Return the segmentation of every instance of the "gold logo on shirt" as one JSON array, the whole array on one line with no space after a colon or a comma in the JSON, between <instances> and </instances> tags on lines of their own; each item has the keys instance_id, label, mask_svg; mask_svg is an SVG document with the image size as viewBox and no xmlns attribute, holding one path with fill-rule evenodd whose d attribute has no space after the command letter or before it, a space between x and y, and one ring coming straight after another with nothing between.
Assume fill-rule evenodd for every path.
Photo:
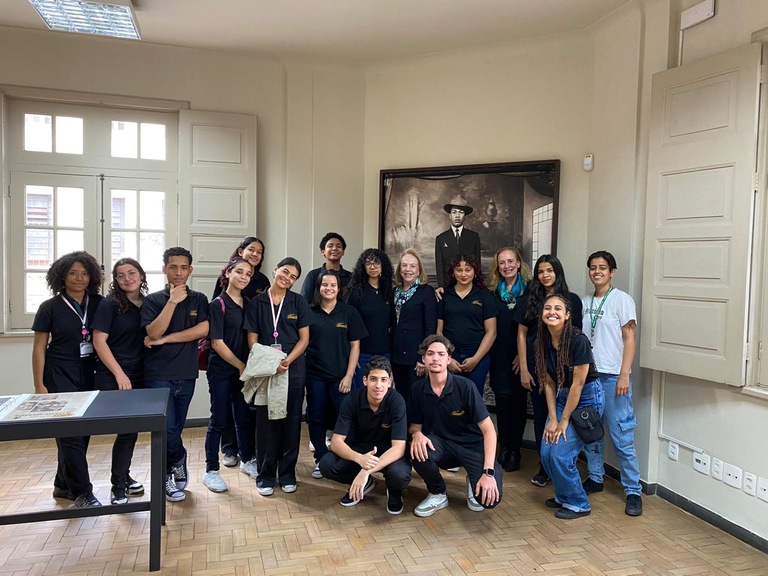
<instances>
[{"instance_id":1,"label":"gold logo on shirt","mask_svg":"<svg viewBox=\"0 0 768 576\"><path fill-rule=\"evenodd\" d=\"M381 426L382 429L387 429L391 428L391 424L389 423L382 423Z\"/></svg>"},{"instance_id":2,"label":"gold logo on shirt","mask_svg":"<svg viewBox=\"0 0 768 576\"><path fill-rule=\"evenodd\" d=\"M336 325L337 328L344 329L348 329L348 327L346 323L342 322L338 322Z\"/></svg>"},{"instance_id":3,"label":"gold logo on shirt","mask_svg":"<svg viewBox=\"0 0 768 576\"><path fill-rule=\"evenodd\" d=\"M472 304L475 305L482 307L483 305L481 300L474 300L473 299Z\"/></svg>"},{"instance_id":4,"label":"gold logo on shirt","mask_svg":"<svg viewBox=\"0 0 768 576\"><path fill-rule=\"evenodd\" d=\"M191 310L190 312L190 316L195 317L198 315L198 311L196 310Z\"/></svg>"},{"instance_id":5,"label":"gold logo on shirt","mask_svg":"<svg viewBox=\"0 0 768 576\"><path fill-rule=\"evenodd\" d=\"M465 412L464 410L455 410L451 412L452 417L453 416L457 416L456 417L462 416L466 413Z\"/></svg>"},{"instance_id":6,"label":"gold logo on shirt","mask_svg":"<svg viewBox=\"0 0 768 576\"><path fill-rule=\"evenodd\" d=\"M298 318L297 314L293 313L289 313L288 315L287 313L287 319L290 320L298 320Z\"/></svg>"}]
</instances>

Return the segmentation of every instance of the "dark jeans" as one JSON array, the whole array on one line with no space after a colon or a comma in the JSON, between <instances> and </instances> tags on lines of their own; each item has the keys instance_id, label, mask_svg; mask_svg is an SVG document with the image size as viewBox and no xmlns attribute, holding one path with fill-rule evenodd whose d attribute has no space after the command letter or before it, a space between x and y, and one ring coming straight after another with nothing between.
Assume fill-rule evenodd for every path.
<instances>
[{"instance_id":1,"label":"dark jeans","mask_svg":"<svg viewBox=\"0 0 768 576\"><path fill-rule=\"evenodd\" d=\"M194 393L195 379L187 380L147 380L145 384L147 388L166 388L170 390L167 412L167 451L166 474L170 474L172 466L184 460L186 456L186 451L183 444L182 435L190 403Z\"/></svg>"},{"instance_id":2,"label":"dark jeans","mask_svg":"<svg viewBox=\"0 0 768 576\"><path fill-rule=\"evenodd\" d=\"M299 452L301 413L304 397L304 386L306 374L305 357L301 356L294 361L289 368L289 385L287 401L287 417L279 420L268 420L268 406L258 406L256 410L256 446L258 474L257 479L257 487L274 487L278 479L281 486L296 484L295 470Z\"/></svg>"},{"instance_id":3,"label":"dark jeans","mask_svg":"<svg viewBox=\"0 0 768 576\"><path fill-rule=\"evenodd\" d=\"M392 364L393 376L396 390L401 394L407 403L409 399L411 389L417 380L424 377L417 376L415 369L415 365Z\"/></svg>"},{"instance_id":4,"label":"dark jeans","mask_svg":"<svg viewBox=\"0 0 768 576\"><path fill-rule=\"evenodd\" d=\"M490 365L490 354L486 354L476 365L474 369L468 373L461 373L459 374L473 381L482 399L484 394L485 381L489 371ZM466 359L474 355L477 350L468 348L457 348L451 357L460 363Z\"/></svg>"},{"instance_id":5,"label":"dark jeans","mask_svg":"<svg viewBox=\"0 0 768 576\"><path fill-rule=\"evenodd\" d=\"M138 437L138 433L132 433L128 434L118 434L114 442L112 452L111 481L112 485L125 488L135 447ZM95 388L99 390L118 390L117 382L114 376L111 372L106 373L98 372L95 378ZM142 374L132 374L126 373L131 382L132 389L141 389L145 388ZM129 394L130 391L123 391Z\"/></svg>"},{"instance_id":6,"label":"dark jeans","mask_svg":"<svg viewBox=\"0 0 768 576\"><path fill-rule=\"evenodd\" d=\"M426 461L420 462L414 458L412 462L414 470L423 478L430 494L444 494L446 490L446 484L440 473L440 468L446 469L456 467L463 467L467 472L473 493L477 483L484 471L484 448L482 442L472 445L460 445L430 433L428 437L436 450L428 450L428 457ZM498 462L494 461L495 479L499 493L499 501L489 506L482 505L487 508L494 508L502 499L502 471ZM478 502L482 504L479 498Z\"/></svg>"},{"instance_id":7,"label":"dark jeans","mask_svg":"<svg viewBox=\"0 0 768 576\"><path fill-rule=\"evenodd\" d=\"M541 453L541 448L542 440L548 414L548 410L545 391L541 387L535 372L535 367L529 361L528 368L533 380L532 388L530 392L532 403L534 418L534 433L537 452Z\"/></svg>"},{"instance_id":8,"label":"dark jeans","mask_svg":"<svg viewBox=\"0 0 768 576\"><path fill-rule=\"evenodd\" d=\"M344 459L329 450L320 461L319 466L323 477L348 485L352 483L361 469L357 463ZM382 470L387 488L395 490L403 490L411 481L411 466L406 456L393 462Z\"/></svg>"},{"instance_id":9,"label":"dark jeans","mask_svg":"<svg viewBox=\"0 0 768 576\"><path fill-rule=\"evenodd\" d=\"M328 451L326 444L326 415L331 404L335 409L334 411L337 418L339 408L346 395L339 392L338 387L339 382L326 381L308 375L306 380L307 402L306 416L310 440L315 448L314 456L316 464Z\"/></svg>"},{"instance_id":10,"label":"dark jeans","mask_svg":"<svg viewBox=\"0 0 768 576\"><path fill-rule=\"evenodd\" d=\"M515 390L495 393L496 412L498 432L498 443L503 447L516 452L520 452L527 419L527 403L528 391L519 384Z\"/></svg>"},{"instance_id":11,"label":"dark jeans","mask_svg":"<svg viewBox=\"0 0 768 576\"><path fill-rule=\"evenodd\" d=\"M93 488L90 479L86 455L91 436L56 438L58 460L54 486L64 490L70 490L75 497L91 492ZM72 361L59 360L46 357L43 376L43 383L49 393L58 393L87 391L93 389L93 366L91 362L78 360Z\"/></svg>"},{"instance_id":12,"label":"dark jeans","mask_svg":"<svg viewBox=\"0 0 768 576\"><path fill-rule=\"evenodd\" d=\"M239 448L237 442L237 438L234 423L234 415L231 411L227 416L227 422L221 433L221 453L225 455L234 455L239 453ZM255 424L255 413L253 419ZM255 431L254 433L254 442L255 440Z\"/></svg>"},{"instance_id":13,"label":"dark jeans","mask_svg":"<svg viewBox=\"0 0 768 576\"><path fill-rule=\"evenodd\" d=\"M205 441L206 461L206 471L219 470L219 446L222 433L226 426L229 415L234 415L234 425L240 451L240 457L243 462L251 460L255 454L255 418L245 401L242 392L243 384L237 375L222 378L207 372L211 405L211 414Z\"/></svg>"}]
</instances>

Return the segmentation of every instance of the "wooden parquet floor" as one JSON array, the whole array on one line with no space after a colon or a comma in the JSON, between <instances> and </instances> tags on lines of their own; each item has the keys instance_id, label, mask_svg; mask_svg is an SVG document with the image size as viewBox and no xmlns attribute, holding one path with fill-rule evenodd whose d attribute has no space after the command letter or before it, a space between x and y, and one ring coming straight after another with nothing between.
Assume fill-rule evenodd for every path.
<instances>
[{"instance_id":1,"label":"wooden parquet floor","mask_svg":"<svg viewBox=\"0 0 768 576\"><path fill-rule=\"evenodd\" d=\"M209 492L202 484L205 429L199 428L185 431L192 479L185 502L168 505L167 526L163 528L162 575L175 576L327 574L374 575L416 574L423 575L501 574L506 575L719 575L768 576L768 556L656 497L644 497L644 515L634 519L624 515L621 485L608 479L605 492L592 496L593 515L573 521L558 521L542 502L553 494L551 488L536 488L529 481L537 461L535 454L525 451L522 471L504 475L504 501L495 510L476 513L467 509L463 473L448 475L450 506L427 519L416 518L411 511L427 492L417 476L406 493L405 510L400 516L388 516L383 481L358 507L344 508L337 503L346 488L327 480L311 479L312 461L304 436L298 470L299 490L290 496L278 490L272 498L257 495L255 482L235 468L221 470L231 489L222 495ZM146 572L148 564L148 512L0 527L0 575L35 576L60 574L94 576ZM52 440L0 443L0 513L54 508L59 504L50 496L55 469L55 447ZM109 472L112 437L93 437L89 454L96 495L105 502L109 499ZM134 460L132 475L148 485L149 435L141 435Z\"/></svg>"}]
</instances>

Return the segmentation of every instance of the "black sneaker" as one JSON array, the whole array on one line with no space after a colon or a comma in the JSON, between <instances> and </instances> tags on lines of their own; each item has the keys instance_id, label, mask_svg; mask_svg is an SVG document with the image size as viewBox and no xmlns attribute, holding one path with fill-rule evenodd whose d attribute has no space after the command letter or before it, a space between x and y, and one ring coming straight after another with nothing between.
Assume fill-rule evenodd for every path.
<instances>
[{"instance_id":1,"label":"black sneaker","mask_svg":"<svg viewBox=\"0 0 768 576\"><path fill-rule=\"evenodd\" d=\"M562 508L562 503L558 502L555 498L550 498L545 501L545 503L546 507L556 509Z\"/></svg>"},{"instance_id":2,"label":"black sneaker","mask_svg":"<svg viewBox=\"0 0 768 576\"><path fill-rule=\"evenodd\" d=\"M174 480L173 475L170 474L166 475L165 490L165 497L167 501L172 502L177 502L185 500L186 496L184 492L178 488Z\"/></svg>"},{"instance_id":3,"label":"black sneaker","mask_svg":"<svg viewBox=\"0 0 768 576\"><path fill-rule=\"evenodd\" d=\"M184 458L172 466L172 475L177 488L180 490L184 490L186 488L188 481L187 454L185 452Z\"/></svg>"},{"instance_id":4,"label":"black sneaker","mask_svg":"<svg viewBox=\"0 0 768 576\"><path fill-rule=\"evenodd\" d=\"M531 483L537 486L541 487L545 487L550 480L550 478L541 465L540 466L539 471L535 474L531 480Z\"/></svg>"},{"instance_id":5,"label":"black sneaker","mask_svg":"<svg viewBox=\"0 0 768 576\"><path fill-rule=\"evenodd\" d=\"M391 489L387 489L388 502L387 503L387 510L389 514L394 515L399 515L403 510L403 494L402 490Z\"/></svg>"},{"instance_id":6,"label":"black sneaker","mask_svg":"<svg viewBox=\"0 0 768 576\"><path fill-rule=\"evenodd\" d=\"M139 482L128 475L127 474L126 485L126 490L125 490L128 495L140 495L144 493L145 489L143 485Z\"/></svg>"},{"instance_id":7,"label":"black sneaker","mask_svg":"<svg viewBox=\"0 0 768 576\"><path fill-rule=\"evenodd\" d=\"M520 469L521 457L521 452L513 450L509 450L506 456L506 461L502 466L505 472L512 472L516 471Z\"/></svg>"},{"instance_id":8,"label":"black sneaker","mask_svg":"<svg viewBox=\"0 0 768 576\"><path fill-rule=\"evenodd\" d=\"M642 500L640 495L630 495L626 497L625 513L630 516L640 516L642 513Z\"/></svg>"},{"instance_id":9,"label":"black sneaker","mask_svg":"<svg viewBox=\"0 0 768 576\"><path fill-rule=\"evenodd\" d=\"M76 499L70 490L61 488L54 486L52 496L58 499L65 499L73 501Z\"/></svg>"},{"instance_id":10,"label":"black sneaker","mask_svg":"<svg viewBox=\"0 0 768 576\"><path fill-rule=\"evenodd\" d=\"M75 500L75 506L78 508L83 508L100 507L101 505L100 501L98 500L92 492L88 492L79 496Z\"/></svg>"},{"instance_id":11,"label":"black sneaker","mask_svg":"<svg viewBox=\"0 0 768 576\"><path fill-rule=\"evenodd\" d=\"M590 515L591 511L590 510L582 511L574 511L567 508L558 508L554 514L556 518L570 520Z\"/></svg>"},{"instance_id":12,"label":"black sneaker","mask_svg":"<svg viewBox=\"0 0 768 576\"><path fill-rule=\"evenodd\" d=\"M111 490L111 504L115 505L126 504L128 501L125 488L120 486L113 486Z\"/></svg>"},{"instance_id":13,"label":"black sneaker","mask_svg":"<svg viewBox=\"0 0 768 576\"><path fill-rule=\"evenodd\" d=\"M604 483L600 482L593 481L591 478L587 478L582 484L583 488L587 494L598 493L604 491Z\"/></svg>"},{"instance_id":14,"label":"black sneaker","mask_svg":"<svg viewBox=\"0 0 768 576\"><path fill-rule=\"evenodd\" d=\"M356 506L361 500L353 500L350 496L348 491L340 501L340 505L345 507L349 507ZM370 475L363 491L363 496L367 495L374 488L376 484L376 480Z\"/></svg>"}]
</instances>

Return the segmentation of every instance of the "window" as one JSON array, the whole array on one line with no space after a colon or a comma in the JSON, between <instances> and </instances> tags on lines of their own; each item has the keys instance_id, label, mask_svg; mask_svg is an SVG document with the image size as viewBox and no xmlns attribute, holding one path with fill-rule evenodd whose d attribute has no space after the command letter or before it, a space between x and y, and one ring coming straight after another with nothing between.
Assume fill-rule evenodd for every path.
<instances>
[{"instance_id":1,"label":"window","mask_svg":"<svg viewBox=\"0 0 768 576\"><path fill-rule=\"evenodd\" d=\"M552 224L554 203L551 203L535 209L532 213L533 222L532 233L532 262L535 262L541 255L551 253Z\"/></svg>"}]
</instances>

